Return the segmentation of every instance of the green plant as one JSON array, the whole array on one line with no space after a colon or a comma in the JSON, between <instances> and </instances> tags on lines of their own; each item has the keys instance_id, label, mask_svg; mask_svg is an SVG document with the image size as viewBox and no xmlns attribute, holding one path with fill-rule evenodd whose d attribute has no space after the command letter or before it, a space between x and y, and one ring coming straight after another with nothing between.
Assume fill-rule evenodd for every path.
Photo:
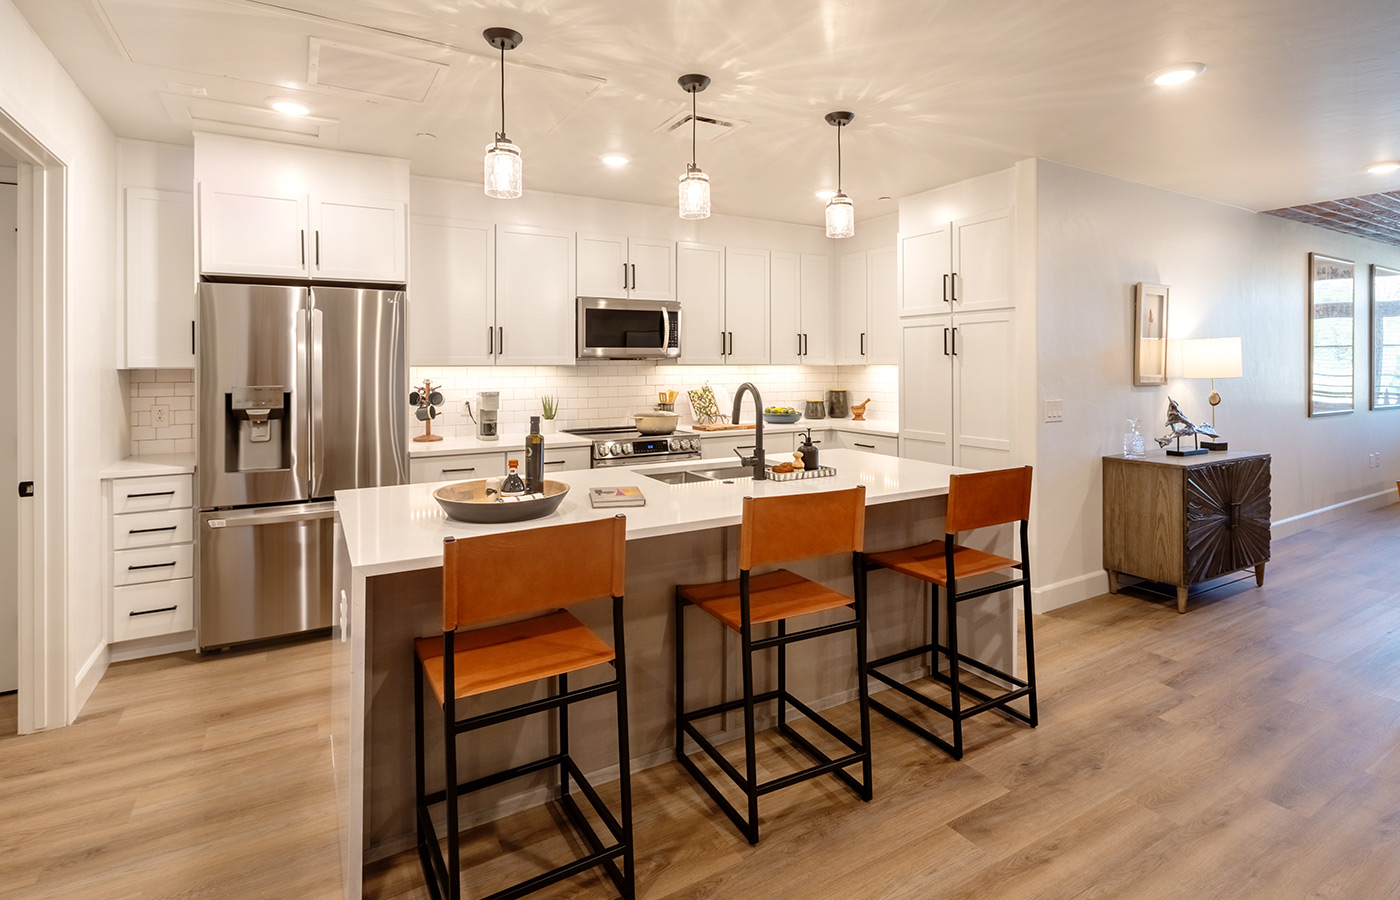
<instances>
[{"instance_id":1,"label":"green plant","mask_svg":"<svg viewBox=\"0 0 1400 900\"><path fill-rule=\"evenodd\" d=\"M552 395L544 395L541 400L543 419L552 420L556 417L559 407L559 397Z\"/></svg>"}]
</instances>

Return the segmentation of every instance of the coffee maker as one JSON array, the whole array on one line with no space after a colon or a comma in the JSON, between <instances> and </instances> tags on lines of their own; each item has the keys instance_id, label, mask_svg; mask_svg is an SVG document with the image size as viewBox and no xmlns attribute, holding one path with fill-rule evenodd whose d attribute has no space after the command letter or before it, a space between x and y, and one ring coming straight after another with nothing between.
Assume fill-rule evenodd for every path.
<instances>
[{"instance_id":1,"label":"coffee maker","mask_svg":"<svg viewBox=\"0 0 1400 900\"><path fill-rule=\"evenodd\" d=\"M499 436L498 422L499 408L499 391L484 391L477 394L477 437L481 440L498 440Z\"/></svg>"}]
</instances>

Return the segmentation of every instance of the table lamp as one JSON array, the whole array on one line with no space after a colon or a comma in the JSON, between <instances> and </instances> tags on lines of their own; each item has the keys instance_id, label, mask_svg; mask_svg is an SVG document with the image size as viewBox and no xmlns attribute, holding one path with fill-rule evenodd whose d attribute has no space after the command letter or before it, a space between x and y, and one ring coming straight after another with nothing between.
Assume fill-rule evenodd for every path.
<instances>
[{"instance_id":1,"label":"table lamp","mask_svg":"<svg viewBox=\"0 0 1400 900\"><path fill-rule=\"evenodd\" d=\"M1209 399L1212 416L1211 426L1215 427L1215 407L1221 403L1221 395L1216 391L1214 381L1218 378L1236 378L1242 376L1242 345L1240 337L1191 339L1182 341L1182 376L1188 378L1210 378L1212 383ZM1228 450L1228 442L1220 438L1210 441L1202 441L1200 446L1210 450Z\"/></svg>"}]
</instances>

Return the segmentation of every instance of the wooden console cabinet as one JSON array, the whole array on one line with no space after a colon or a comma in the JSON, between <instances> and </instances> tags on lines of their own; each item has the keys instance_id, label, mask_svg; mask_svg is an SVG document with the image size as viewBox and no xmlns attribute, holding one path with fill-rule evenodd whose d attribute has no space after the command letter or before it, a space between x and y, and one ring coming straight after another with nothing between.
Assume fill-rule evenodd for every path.
<instances>
[{"instance_id":1,"label":"wooden console cabinet","mask_svg":"<svg viewBox=\"0 0 1400 900\"><path fill-rule=\"evenodd\" d=\"M1189 457L1171 457L1159 452L1142 459L1103 457L1103 555L1111 592L1117 593L1120 572L1177 586L1178 611L1185 613L1189 586L1253 566L1257 583L1263 585L1265 566L1270 557L1271 475L1269 454L1229 451Z\"/></svg>"}]
</instances>

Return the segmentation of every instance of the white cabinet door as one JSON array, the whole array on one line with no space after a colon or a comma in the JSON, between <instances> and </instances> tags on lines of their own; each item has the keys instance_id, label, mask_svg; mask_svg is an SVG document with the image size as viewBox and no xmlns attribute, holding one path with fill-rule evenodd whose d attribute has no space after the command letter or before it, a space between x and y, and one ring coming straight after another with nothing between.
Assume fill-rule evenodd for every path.
<instances>
[{"instance_id":1,"label":"white cabinet door","mask_svg":"<svg viewBox=\"0 0 1400 900\"><path fill-rule=\"evenodd\" d=\"M574 236L573 232L522 226L502 226L497 227L496 298L496 358L498 363L510 365L574 365L576 361L575 336L575 271Z\"/></svg>"},{"instance_id":2,"label":"white cabinet door","mask_svg":"<svg viewBox=\"0 0 1400 900\"><path fill-rule=\"evenodd\" d=\"M660 300L676 300L676 243L672 241L644 238L630 238L628 242L628 261L630 269L630 296L637 299Z\"/></svg>"},{"instance_id":3,"label":"white cabinet door","mask_svg":"<svg viewBox=\"0 0 1400 900\"><path fill-rule=\"evenodd\" d=\"M1014 305L1012 294L1012 268L1013 246L1012 210L1005 209L957 220L952 225L953 282L951 296L954 311L962 311L1009 308Z\"/></svg>"},{"instance_id":4,"label":"white cabinet door","mask_svg":"<svg viewBox=\"0 0 1400 900\"><path fill-rule=\"evenodd\" d=\"M630 273L628 267L628 240L626 236L579 233L577 237L577 288L580 297L627 298Z\"/></svg>"},{"instance_id":5,"label":"white cabinet door","mask_svg":"<svg viewBox=\"0 0 1400 900\"><path fill-rule=\"evenodd\" d=\"M831 260L828 256L804 253L801 257L801 282L800 287L801 303L800 325L804 338L804 348L803 363L811 365L831 365L834 359L831 296Z\"/></svg>"},{"instance_id":6,"label":"white cabinet door","mask_svg":"<svg viewBox=\"0 0 1400 900\"><path fill-rule=\"evenodd\" d=\"M491 365L495 347L495 226L490 223L414 216L411 227L412 251L408 285L407 352L409 366Z\"/></svg>"},{"instance_id":7,"label":"white cabinet door","mask_svg":"<svg viewBox=\"0 0 1400 900\"><path fill-rule=\"evenodd\" d=\"M776 365L794 365L802 362L803 338L801 331L801 263L799 253L773 252L770 259L770 362Z\"/></svg>"},{"instance_id":8,"label":"white cabinet door","mask_svg":"<svg viewBox=\"0 0 1400 900\"><path fill-rule=\"evenodd\" d=\"M681 362L689 364L723 364L728 337L724 334L725 251L722 246L680 241L677 248L678 296L682 309Z\"/></svg>"},{"instance_id":9,"label":"white cabinet door","mask_svg":"<svg viewBox=\"0 0 1400 900\"><path fill-rule=\"evenodd\" d=\"M406 281L406 204L400 201L313 195L311 199L312 271L314 277L346 280L399 283Z\"/></svg>"},{"instance_id":10,"label":"white cabinet door","mask_svg":"<svg viewBox=\"0 0 1400 900\"><path fill-rule=\"evenodd\" d=\"M867 258L867 319L866 362L872 364L898 365L900 349L900 321L897 308L897 250L893 247L869 251Z\"/></svg>"},{"instance_id":11,"label":"white cabinet door","mask_svg":"<svg viewBox=\"0 0 1400 900\"><path fill-rule=\"evenodd\" d=\"M1001 468L1010 465L1013 433L1014 373L1015 368L1013 314L1009 311L954 316L952 323L954 436L954 465L983 470Z\"/></svg>"},{"instance_id":12,"label":"white cabinet door","mask_svg":"<svg viewBox=\"0 0 1400 900\"><path fill-rule=\"evenodd\" d=\"M726 361L731 364L767 364L769 360L769 292L770 286L769 251L728 248L725 255L725 327L728 337L728 352Z\"/></svg>"},{"instance_id":13,"label":"white cabinet door","mask_svg":"<svg viewBox=\"0 0 1400 900\"><path fill-rule=\"evenodd\" d=\"M926 232L899 236L899 316L918 316L950 312L951 244L949 228L945 225Z\"/></svg>"},{"instance_id":14,"label":"white cabinet door","mask_svg":"<svg viewBox=\"0 0 1400 900\"><path fill-rule=\"evenodd\" d=\"M838 325L835 343L837 364L861 364L865 362L867 290L867 254L863 251L842 256L837 262L838 272Z\"/></svg>"},{"instance_id":15,"label":"white cabinet door","mask_svg":"<svg viewBox=\"0 0 1400 900\"><path fill-rule=\"evenodd\" d=\"M902 342L900 376L901 433L899 456L944 464L953 464L952 438L953 424L953 369L951 353L952 327L951 317L942 316L905 320L900 331Z\"/></svg>"},{"instance_id":16,"label":"white cabinet door","mask_svg":"<svg viewBox=\"0 0 1400 900\"><path fill-rule=\"evenodd\" d=\"M308 197L304 194L225 187L206 183L200 185L199 236L200 271L205 274L240 275L304 278L310 275L308 248Z\"/></svg>"},{"instance_id":17,"label":"white cabinet door","mask_svg":"<svg viewBox=\"0 0 1400 900\"><path fill-rule=\"evenodd\" d=\"M194 331L196 280L194 261L194 219L192 194L129 188L125 190L124 248L126 328L126 368L194 368Z\"/></svg>"},{"instance_id":18,"label":"white cabinet door","mask_svg":"<svg viewBox=\"0 0 1400 900\"><path fill-rule=\"evenodd\" d=\"M523 450L514 455L501 451L410 458L410 483L418 484L445 481L460 481L503 476L507 473L507 455L523 458Z\"/></svg>"}]
</instances>

